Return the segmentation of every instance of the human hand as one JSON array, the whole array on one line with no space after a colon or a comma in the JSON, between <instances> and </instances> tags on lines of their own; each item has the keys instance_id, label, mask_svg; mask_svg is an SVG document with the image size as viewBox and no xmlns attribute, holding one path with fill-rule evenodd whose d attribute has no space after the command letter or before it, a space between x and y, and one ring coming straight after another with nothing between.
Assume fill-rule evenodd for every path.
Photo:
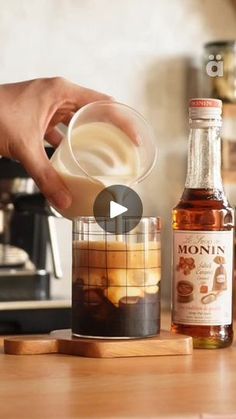
<instances>
[{"instance_id":1,"label":"human hand","mask_svg":"<svg viewBox=\"0 0 236 419\"><path fill-rule=\"evenodd\" d=\"M57 131L56 126L60 122L68 124L74 113L80 108L88 103L100 100L108 100L112 98L104 94L79 86L59 77L51 78L38 79L17 83L0 85L0 101L1 105L0 120L0 155L6 157L18 159L35 181L40 190L53 205L59 209L65 209L69 207L71 203L71 198L70 193L58 174L52 166L45 152L43 142L44 138L54 147L58 146L63 136Z\"/></svg>"}]
</instances>

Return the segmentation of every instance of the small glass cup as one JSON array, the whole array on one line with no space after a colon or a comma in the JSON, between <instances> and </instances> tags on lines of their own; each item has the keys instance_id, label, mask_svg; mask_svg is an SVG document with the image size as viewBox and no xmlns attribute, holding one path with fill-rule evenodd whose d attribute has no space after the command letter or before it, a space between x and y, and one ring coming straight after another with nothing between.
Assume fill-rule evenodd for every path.
<instances>
[{"instance_id":1,"label":"small glass cup","mask_svg":"<svg viewBox=\"0 0 236 419\"><path fill-rule=\"evenodd\" d=\"M106 232L98 225L93 217L79 217L73 224L72 296L72 335L79 337L123 339L140 338L156 335L160 332L160 290L161 268L160 219L153 217L144 217L134 229L122 236L118 236Z\"/></svg>"},{"instance_id":2,"label":"small glass cup","mask_svg":"<svg viewBox=\"0 0 236 419\"><path fill-rule=\"evenodd\" d=\"M133 154L137 154L138 167L137 170L128 182L124 183L124 174L119 163L119 157L123 158L125 154L123 150L118 148L114 151L114 146L109 142L104 150L99 150L100 155L95 157L104 158L107 165L111 164L112 180L112 184L123 184L130 186L143 180L151 171L156 161L157 152L156 148L154 135L150 127L141 114L136 111L127 105L111 101L99 101L89 104L77 111L69 123L67 134L54 153L51 159L52 164L62 178L72 195L72 203L71 207L64 211L58 211L67 218L73 219L78 216L93 215L93 203L98 193L110 184L105 184L100 180L104 178L104 168L102 164L96 166L96 175L91 171L95 160L94 147L99 148L99 140L96 136L95 131L93 145L91 140L88 145L86 152L91 154L91 160L88 165L82 156L82 153L76 152L73 146L73 135L78 127L86 124L95 123L104 123L113 125L129 137L131 142L135 145ZM111 157L113 154L118 157L116 165ZM108 178L110 173L105 173ZM119 141L119 135L116 140Z\"/></svg>"}]
</instances>

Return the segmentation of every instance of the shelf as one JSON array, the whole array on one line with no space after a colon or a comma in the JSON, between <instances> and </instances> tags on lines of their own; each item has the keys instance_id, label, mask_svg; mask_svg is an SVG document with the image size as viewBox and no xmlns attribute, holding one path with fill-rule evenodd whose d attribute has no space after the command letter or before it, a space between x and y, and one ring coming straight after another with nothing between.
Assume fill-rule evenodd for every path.
<instances>
[{"instance_id":1,"label":"shelf","mask_svg":"<svg viewBox=\"0 0 236 419\"><path fill-rule=\"evenodd\" d=\"M23 301L0 302L0 311L5 310L20 310L25 309L23 310L42 309L49 309L62 308L66 308L71 307L71 300L69 299L54 299L50 300L45 300Z\"/></svg>"}]
</instances>

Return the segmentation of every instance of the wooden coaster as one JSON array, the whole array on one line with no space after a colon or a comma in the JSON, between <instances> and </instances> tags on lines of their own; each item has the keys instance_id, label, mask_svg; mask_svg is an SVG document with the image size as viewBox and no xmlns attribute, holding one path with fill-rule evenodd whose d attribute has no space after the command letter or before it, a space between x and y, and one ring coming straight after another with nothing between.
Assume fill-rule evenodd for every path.
<instances>
[{"instance_id":1,"label":"wooden coaster","mask_svg":"<svg viewBox=\"0 0 236 419\"><path fill-rule=\"evenodd\" d=\"M115 340L76 338L72 336L70 329L53 331L48 335L24 336L4 339L4 352L7 354L21 355L28 354L45 354L56 353L96 358L134 357L141 356L185 355L192 353L192 338L188 336L177 334L167 331L162 330L158 336L144 339Z\"/></svg>"}]
</instances>

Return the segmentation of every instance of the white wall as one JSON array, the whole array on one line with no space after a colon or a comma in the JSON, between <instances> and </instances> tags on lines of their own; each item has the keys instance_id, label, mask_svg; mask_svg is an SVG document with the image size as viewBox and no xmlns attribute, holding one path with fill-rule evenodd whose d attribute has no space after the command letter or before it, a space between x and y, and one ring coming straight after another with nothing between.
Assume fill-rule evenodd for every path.
<instances>
[{"instance_id":1,"label":"white wall","mask_svg":"<svg viewBox=\"0 0 236 419\"><path fill-rule=\"evenodd\" d=\"M177 201L183 188L186 166L186 150L187 132L186 115L187 97L194 91L193 74L190 61L200 56L204 42L218 38L236 38L236 13L229 0L23 0L0 0L0 37L1 41L0 58L0 82L8 82L43 76L62 75L84 85L106 92L136 108L145 115L154 128L159 152L158 164L150 177L138 188L144 203L146 214L157 214L163 216L164 264L164 274L163 285L164 293L168 294L170 275L170 226L171 208ZM60 248L64 256L63 261L65 272L62 289L59 281L54 287L57 292L67 293L69 289L70 263L69 241L70 233L69 223L63 223Z\"/></svg>"}]
</instances>

